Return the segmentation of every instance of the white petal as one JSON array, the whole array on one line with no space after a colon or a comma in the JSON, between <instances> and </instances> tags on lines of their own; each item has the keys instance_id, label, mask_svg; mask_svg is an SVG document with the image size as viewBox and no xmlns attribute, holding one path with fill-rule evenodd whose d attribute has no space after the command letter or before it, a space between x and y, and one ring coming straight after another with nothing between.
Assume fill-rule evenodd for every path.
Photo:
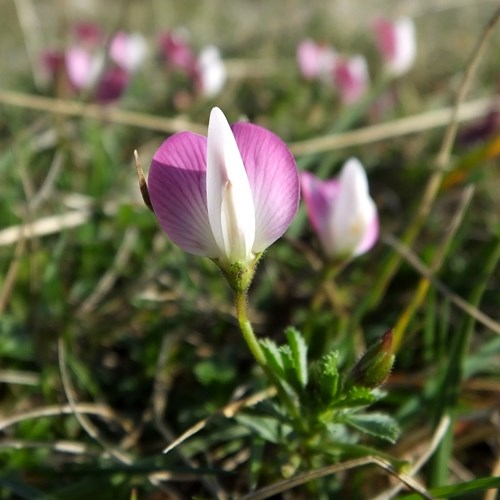
<instances>
[{"instance_id":1,"label":"white petal","mask_svg":"<svg viewBox=\"0 0 500 500\"><path fill-rule=\"evenodd\" d=\"M329 241L326 245L330 254L339 255L355 255L373 221L376 214L376 206L369 194L367 177L362 165L357 159L352 158L344 165L339 178L340 185L338 198L332 208L330 223Z\"/></svg>"},{"instance_id":2,"label":"white petal","mask_svg":"<svg viewBox=\"0 0 500 500\"><path fill-rule=\"evenodd\" d=\"M389 70L396 76L404 73L410 69L414 62L416 55L416 42L415 27L413 21L409 18L402 18L395 24L396 54L393 60L389 64Z\"/></svg>"},{"instance_id":3,"label":"white petal","mask_svg":"<svg viewBox=\"0 0 500 500\"><path fill-rule=\"evenodd\" d=\"M253 200L248 178L235 138L223 113L219 108L214 108L211 113L208 127L207 150L207 203L209 219L216 243L221 251L221 256L231 263L236 262L248 262L252 257L252 248L255 237L255 213Z\"/></svg>"},{"instance_id":4,"label":"white petal","mask_svg":"<svg viewBox=\"0 0 500 500\"><path fill-rule=\"evenodd\" d=\"M198 65L201 89L202 94L207 97L214 97L223 87L227 78L227 71L218 49L214 46L206 46L201 52L198 58Z\"/></svg>"}]
</instances>

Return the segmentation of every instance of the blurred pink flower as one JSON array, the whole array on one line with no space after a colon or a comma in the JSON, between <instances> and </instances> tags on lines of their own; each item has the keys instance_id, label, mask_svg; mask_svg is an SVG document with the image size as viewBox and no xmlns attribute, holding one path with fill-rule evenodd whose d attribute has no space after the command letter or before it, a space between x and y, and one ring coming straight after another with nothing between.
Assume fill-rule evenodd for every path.
<instances>
[{"instance_id":1,"label":"blurred pink flower","mask_svg":"<svg viewBox=\"0 0 500 500\"><path fill-rule=\"evenodd\" d=\"M64 55L65 67L68 79L74 88L78 91L88 89L95 85L104 67L104 55L101 53L94 53L81 46L74 46L65 51Z\"/></svg>"},{"instance_id":2,"label":"blurred pink flower","mask_svg":"<svg viewBox=\"0 0 500 500\"><path fill-rule=\"evenodd\" d=\"M334 66L336 58L336 53L333 48L325 44L319 44L309 39L307 39L300 42L297 48L297 59L300 71L303 77L308 80L319 79L329 79Z\"/></svg>"},{"instance_id":3,"label":"blurred pink flower","mask_svg":"<svg viewBox=\"0 0 500 500\"><path fill-rule=\"evenodd\" d=\"M227 79L227 70L218 48L212 45L208 45L201 50L196 56L188 42L188 34L183 30L175 30L163 35L160 39L160 50L167 68L181 72L187 75L192 85L192 89L198 94L209 98L213 97L221 91Z\"/></svg>"},{"instance_id":4,"label":"blurred pink flower","mask_svg":"<svg viewBox=\"0 0 500 500\"><path fill-rule=\"evenodd\" d=\"M112 40L109 49L110 59L121 68L130 73L135 72L145 60L147 53L147 44L145 39L141 34L135 33L131 33L131 34L121 31L116 33Z\"/></svg>"},{"instance_id":5,"label":"blurred pink flower","mask_svg":"<svg viewBox=\"0 0 500 500\"><path fill-rule=\"evenodd\" d=\"M160 51L165 64L171 69L184 71L188 74L191 74L196 64L196 59L189 43L188 35L185 30L177 29L161 35L159 42Z\"/></svg>"},{"instance_id":6,"label":"blurred pink flower","mask_svg":"<svg viewBox=\"0 0 500 500\"><path fill-rule=\"evenodd\" d=\"M227 71L218 49L214 46L208 46L202 49L197 59L194 74L195 85L198 92L202 95L209 98L213 97L221 91L227 79Z\"/></svg>"},{"instance_id":7,"label":"blurred pink flower","mask_svg":"<svg viewBox=\"0 0 500 500\"><path fill-rule=\"evenodd\" d=\"M395 21L379 18L374 23L374 27L377 39L378 48L384 60L387 73L393 76L399 76L407 72L413 66L416 56L416 39L415 26L413 20L407 17L403 17Z\"/></svg>"},{"instance_id":8,"label":"blurred pink flower","mask_svg":"<svg viewBox=\"0 0 500 500\"><path fill-rule=\"evenodd\" d=\"M294 159L283 142L271 132L261 127L247 123L237 123L230 127L220 108L214 108L210 115L207 137L189 132L180 132L168 138L155 153L150 167L148 183L152 206L161 226L171 240L187 252L216 259L223 268L228 269L233 263L250 267L264 250L284 233L296 213L300 192L298 174Z\"/></svg>"},{"instance_id":9,"label":"blurred pink flower","mask_svg":"<svg viewBox=\"0 0 500 500\"><path fill-rule=\"evenodd\" d=\"M51 78L55 79L60 72L64 70L65 66L64 55L61 51L54 49L50 49L45 51L41 55L41 62L42 66L48 73Z\"/></svg>"},{"instance_id":10,"label":"blurred pink flower","mask_svg":"<svg viewBox=\"0 0 500 500\"><path fill-rule=\"evenodd\" d=\"M98 27L90 23L79 23L73 28L74 40L70 46L64 51L49 50L42 54L42 63L54 81L62 74L73 93L95 89L94 99L99 102L109 102L120 98L126 89L133 73L145 59L147 51L147 45L145 39L139 34L130 34L123 32L119 32L112 38L109 49L110 64L106 65L106 58L104 40Z\"/></svg>"},{"instance_id":11,"label":"blurred pink flower","mask_svg":"<svg viewBox=\"0 0 500 500\"><path fill-rule=\"evenodd\" d=\"M95 92L95 101L102 103L107 103L115 101L121 97L125 91L129 83L131 77L129 72L119 66L115 66L105 70L100 79Z\"/></svg>"},{"instance_id":12,"label":"blurred pink flower","mask_svg":"<svg viewBox=\"0 0 500 500\"><path fill-rule=\"evenodd\" d=\"M356 102L361 99L368 89L370 81L366 59L360 55L349 58L338 57L333 68L333 80L339 91L341 99L344 103L348 104Z\"/></svg>"},{"instance_id":13,"label":"blurred pink flower","mask_svg":"<svg viewBox=\"0 0 500 500\"><path fill-rule=\"evenodd\" d=\"M356 158L351 158L344 165L338 178L326 181L322 181L309 172L301 172L301 179L302 192L308 215L313 228L317 234L325 254L330 259L346 259L360 255L371 249L377 240L379 231L379 224L376 206L369 194L368 181L365 171L361 163Z\"/></svg>"},{"instance_id":14,"label":"blurred pink flower","mask_svg":"<svg viewBox=\"0 0 500 500\"><path fill-rule=\"evenodd\" d=\"M72 26L72 30L74 38L79 44L85 44L89 48L96 48L104 42L104 37L101 28L95 24L91 22L78 22Z\"/></svg>"}]
</instances>

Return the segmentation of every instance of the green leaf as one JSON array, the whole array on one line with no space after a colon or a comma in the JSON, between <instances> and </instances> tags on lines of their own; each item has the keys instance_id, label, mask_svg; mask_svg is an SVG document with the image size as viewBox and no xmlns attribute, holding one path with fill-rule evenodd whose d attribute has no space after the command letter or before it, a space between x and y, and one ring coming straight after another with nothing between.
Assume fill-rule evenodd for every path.
<instances>
[{"instance_id":1,"label":"green leaf","mask_svg":"<svg viewBox=\"0 0 500 500\"><path fill-rule=\"evenodd\" d=\"M359 430L365 433L388 441L394 443L400 434L400 428L397 422L393 418L388 415L380 413L372 413L368 414L349 414L345 416L346 423Z\"/></svg>"},{"instance_id":2,"label":"green leaf","mask_svg":"<svg viewBox=\"0 0 500 500\"><path fill-rule=\"evenodd\" d=\"M339 383L339 375L337 367L339 355L335 350L322 357L319 361L312 364L309 373L309 381L307 393L307 401L320 411L322 411L330 407L337 398Z\"/></svg>"},{"instance_id":3,"label":"green leaf","mask_svg":"<svg viewBox=\"0 0 500 500\"><path fill-rule=\"evenodd\" d=\"M303 337L299 331L292 327L288 327L285 332L291 351L293 359L295 371L297 379L303 389L307 384L308 380L307 361L307 346Z\"/></svg>"},{"instance_id":4,"label":"green leaf","mask_svg":"<svg viewBox=\"0 0 500 500\"><path fill-rule=\"evenodd\" d=\"M288 345L284 345L279 347L279 352L281 356L281 363L283 367L284 379L288 382L293 386L297 386L298 381L296 375L295 369L295 365L291 349Z\"/></svg>"},{"instance_id":5,"label":"green leaf","mask_svg":"<svg viewBox=\"0 0 500 500\"><path fill-rule=\"evenodd\" d=\"M282 442L282 438L289 433L291 429L287 426L285 426L274 417L257 415L246 413L239 413L234 417L236 421L257 433L262 439L275 444Z\"/></svg>"},{"instance_id":6,"label":"green leaf","mask_svg":"<svg viewBox=\"0 0 500 500\"><path fill-rule=\"evenodd\" d=\"M343 397L338 399L333 406L336 408L347 408L367 406L376 402L379 398L373 390L369 388L360 386L354 386L349 389L347 393L343 395Z\"/></svg>"},{"instance_id":7,"label":"green leaf","mask_svg":"<svg viewBox=\"0 0 500 500\"><path fill-rule=\"evenodd\" d=\"M282 357L282 354L275 342L268 338L260 340L260 344L266 358L269 368L281 379L285 380L285 374Z\"/></svg>"},{"instance_id":8,"label":"green leaf","mask_svg":"<svg viewBox=\"0 0 500 500\"><path fill-rule=\"evenodd\" d=\"M201 361L194 366L194 373L197 379L204 385L210 385L216 383L225 384L235 379L236 376L235 367L228 362L219 360L207 359Z\"/></svg>"}]
</instances>

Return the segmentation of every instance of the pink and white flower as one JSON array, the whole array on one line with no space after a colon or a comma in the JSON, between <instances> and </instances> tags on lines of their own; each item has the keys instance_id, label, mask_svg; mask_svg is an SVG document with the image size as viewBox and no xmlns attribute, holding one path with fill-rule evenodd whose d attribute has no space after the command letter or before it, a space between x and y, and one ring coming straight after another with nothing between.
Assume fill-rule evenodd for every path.
<instances>
[{"instance_id":1,"label":"pink and white flower","mask_svg":"<svg viewBox=\"0 0 500 500\"><path fill-rule=\"evenodd\" d=\"M416 56L416 39L415 26L413 20L407 17L403 17L395 21L379 18L374 23L374 27L378 46L385 63L387 73L393 76L399 76L407 72L413 66Z\"/></svg>"},{"instance_id":2,"label":"pink and white flower","mask_svg":"<svg viewBox=\"0 0 500 500\"><path fill-rule=\"evenodd\" d=\"M109 49L109 54L112 61L121 68L130 73L135 72L145 60L147 53L147 44L145 39L140 33L128 33L121 31L116 33L111 41Z\"/></svg>"},{"instance_id":3,"label":"pink and white flower","mask_svg":"<svg viewBox=\"0 0 500 500\"><path fill-rule=\"evenodd\" d=\"M96 26L90 23L79 23L74 28L75 40L69 48L64 51L47 51L42 56L42 62L52 78L56 79L62 74L72 90L77 92L95 89L95 99L99 102L108 102L118 99L122 95L130 81L133 74L144 60L147 53L147 45L143 36L139 34L130 34L123 32L119 32L112 38L109 50L110 65L106 66L106 56L101 32Z\"/></svg>"},{"instance_id":4,"label":"pink and white flower","mask_svg":"<svg viewBox=\"0 0 500 500\"><path fill-rule=\"evenodd\" d=\"M196 58L190 44L188 33L182 29L178 29L165 33L160 37L159 44L161 55L167 67L176 70L180 70L188 74L191 74L196 64Z\"/></svg>"},{"instance_id":5,"label":"pink and white flower","mask_svg":"<svg viewBox=\"0 0 500 500\"><path fill-rule=\"evenodd\" d=\"M93 53L82 46L73 46L65 52L64 57L66 73L69 81L74 88L79 91L91 88L96 84L98 79L104 68L104 55L101 53Z\"/></svg>"},{"instance_id":6,"label":"pink and white flower","mask_svg":"<svg viewBox=\"0 0 500 500\"><path fill-rule=\"evenodd\" d=\"M223 88L227 78L227 72L226 67L221 57L220 52L216 46L206 46L200 53L197 59L194 73L195 83L198 92L204 96L210 98L218 94Z\"/></svg>"},{"instance_id":7,"label":"pink and white flower","mask_svg":"<svg viewBox=\"0 0 500 500\"><path fill-rule=\"evenodd\" d=\"M323 79L329 79L334 67L337 55L334 49L326 44L317 43L310 39L307 39L300 42L297 48L297 60L301 74L306 80Z\"/></svg>"},{"instance_id":8,"label":"pink and white flower","mask_svg":"<svg viewBox=\"0 0 500 500\"><path fill-rule=\"evenodd\" d=\"M251 267L263 251L284 233L296 213L300 192L298 174L294 159L283 142L271 132L257 125L239 122L230 126L220 108L214 108L210 115L207 137L189 132L180 132L168 138L155 153L150 167L148 183L151 203L162 228L173 242L188 252L216 260L223 269L227 270L234 264L246 268Z\"/></svg>"},{"instance_id":9,"label":"pink and white flower","mask_svg":"<svg viewBox=\"0 0 500 500\"><path fill-rule=\"evenodd\" d=\"M340 94L342 102L349 104L359 101L367 91L370 83L368 66L365 58L359 54L350 58L338 57L333 68L333 80Z\"/></svg>"},{"instance_id":10,"label":"pink and white flower","mask_svg":"<svg viewBox=\"0 0 500 500\"><path fill-rule=\"evenodd\" d=\"M322 181L309 172L302 172L301 177L302 191L309 219L318 236L325 255L330 259L346 259L358 256L370 250L376 242L379 231L379 224L376 206L369 193L367 176L361 163L356 158L351 158L344 165L338 178L326 181Z\"/></svg>"},{"instance_id":11,"label":"pink and white flower","mask_svg":"<svg viewBox=\"0 0 500 500\"><path fill-rule=\"evenodd\" d=\"M192 89L198 94L209 98L213 97L221 91L227 79L227 70L218 48L212 45L205 46L196 56L189 43L188 34L183 30L178 29L164 34L160 39L160 51L167 68L187 75L192 85Z\"/></svg>"}]
</instances>

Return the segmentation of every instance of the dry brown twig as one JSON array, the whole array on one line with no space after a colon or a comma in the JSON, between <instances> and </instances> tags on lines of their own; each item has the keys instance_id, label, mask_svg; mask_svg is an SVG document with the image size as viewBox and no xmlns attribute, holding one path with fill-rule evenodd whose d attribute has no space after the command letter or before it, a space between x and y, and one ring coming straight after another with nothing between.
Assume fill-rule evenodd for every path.
<instances>
[{"instance_id":1,"label":"dry brown twig","mask_svg":"<svg viewBox=\"0 0 500 500\"><path fill-rule=\"evenodd\" d=\"M351 460L339 464L328 466L301 474L291 478L280 481L244 496L239 500L263 500L272 496L292 489L298 486L319 478L325 477L329 475L360 467L367 465L376 465L395 477L404 484L427 499L433 500L432 497L427 490L418 483L411 477L406 474L396 471L390 462L379 457L373 456L369 456Z\"/></svg>"}]
</instances>

